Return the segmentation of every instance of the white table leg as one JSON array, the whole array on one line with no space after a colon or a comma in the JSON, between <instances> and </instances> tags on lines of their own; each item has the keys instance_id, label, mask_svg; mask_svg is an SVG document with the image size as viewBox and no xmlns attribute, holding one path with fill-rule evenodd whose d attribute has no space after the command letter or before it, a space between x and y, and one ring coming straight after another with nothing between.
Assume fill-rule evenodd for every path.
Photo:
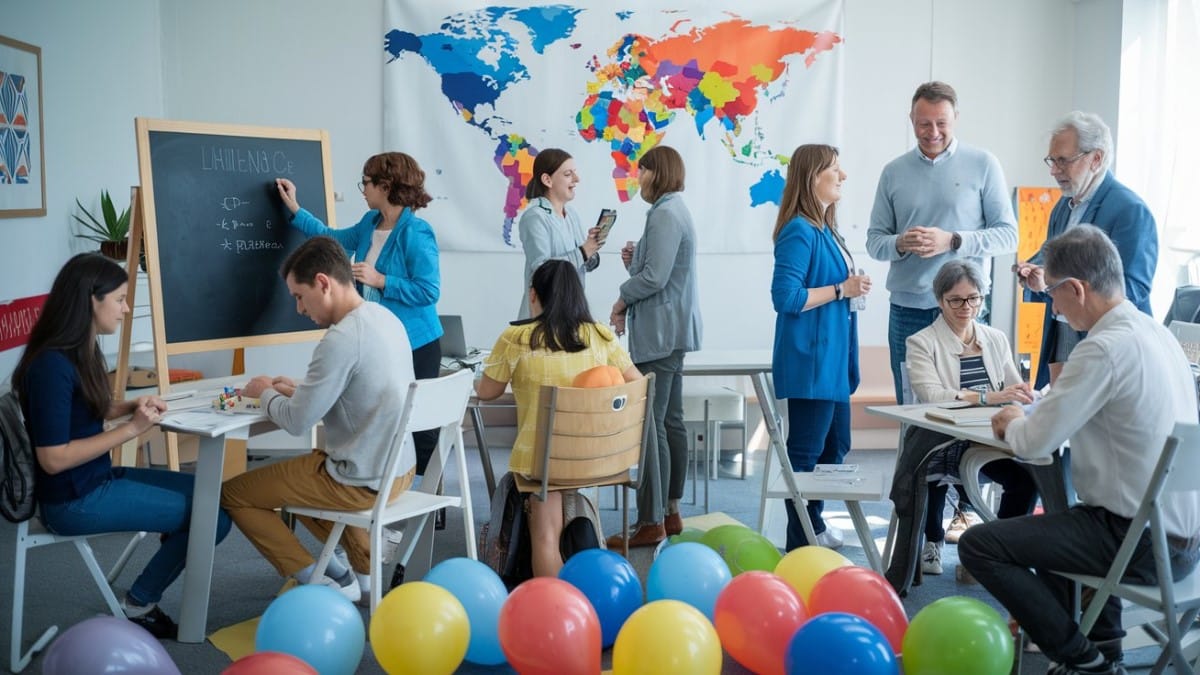
<instances>
[{"instance_id":1,"label":"white table leg","mask_svg":"<svg viewBox=\"0 0 1200 675\"><path fill-rule=\"evenodd\" d=\"M205 638L215 547L215 539L224 461L225 436L212 438L201 437L195 475L195 482L180 617L178 641L185 643L202 643ZM243 429L240 437L247 437Z\"/></svg>"}]
</instances>

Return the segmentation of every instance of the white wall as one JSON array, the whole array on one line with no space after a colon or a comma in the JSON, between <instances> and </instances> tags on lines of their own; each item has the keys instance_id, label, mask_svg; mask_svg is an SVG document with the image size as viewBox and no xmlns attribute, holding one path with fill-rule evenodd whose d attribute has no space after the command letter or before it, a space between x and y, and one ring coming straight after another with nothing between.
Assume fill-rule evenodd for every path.
<instances>
[{"instance_id":1,"label":"white wall","mask_svg":"<svg viewBox=\"0 0 1200 675\"><path fill-rule=\"evenodd\" d=\"M0 32L44 47L49 211L47 218L0 221L0 230L13 245L0 248L0 299L45 292L53 273L69 253L68 220L74 196L95 194L103 187L122 192L136 177L132 116L142 115L191 120L324 128L331 133L335 189L347 197L336 205L339 225L355 223L363 208L355 185L363 159L381 150L382 0L334 3L323 0L208 0L198 3L123 0L98 6L83 0L54 0L38 3L4 3ZM1011 186L1048 184L1044 167L1045 131L1056 117L1074 107L1077 92L1101 93L1115 88L1117 70L1092 69L1083 78L1076 73L1077 35L1083 25L1119 23L1119 1L1099 0L1078 4L1069 0L927 0L896 3L884 0L846 2L846 112L842 162L849 175L839 218L853 241L863 242L877 178L885 162L914 146L907 116L912 90L932 77L950 82L960 93L959 137L998 155ZM769 347L775 319L769 302L771 255L706 255L699 258L700 282L707 348ZM464 314L468 342L486 347L514 313L521 286L520 255L443 252L441 313ZM587 285L595 314L605 317L623 273L611 254ZM886 345L887 302L879 291L863 316L861 339L867 345ZM248 354L249 371L273 371L307 359L306 347ZM886 267L859 252L858 257L882 290ZM1085 39L1095 52L1116 49L1119 41L1105 45L1089 32ZM19 350L0 353L0 373L10 371ZM98 100L119 84L122 98ZM730 226L771 226L769 214L758 223Z\"/></svg>"},{"instance_id":2,"label":"white wall","mask_svg":"<svg viewBox=\"0 0 1200 675\"><path fill-rule=\"evenodd\" d=\"M46 293L61 264L72 254L95 248L92 243L72 237L76 198L96 213L101 190L109 190L118 204L128 205L130 187L138 182L133 120L136 115L161 116L163 107L158 0L113 0L101 3L72 0L43 0L39 2L0 1L0 34L40 47L42 51L43 110L47 215L40 218L0 219L0 302ZM18 348L0 353L0 388L7 388L7 380L22 350Z\"/></svg>"}]
</instances>

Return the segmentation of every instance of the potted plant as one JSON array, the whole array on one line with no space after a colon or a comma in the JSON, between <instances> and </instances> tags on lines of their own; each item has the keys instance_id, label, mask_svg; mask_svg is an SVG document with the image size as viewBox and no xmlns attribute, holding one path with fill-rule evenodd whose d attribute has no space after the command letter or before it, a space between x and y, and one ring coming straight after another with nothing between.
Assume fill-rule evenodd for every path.
<instances>
[{"instance_id":1,"label":"potted plant","mask_svg":"<svg viewBox=\"0 0 1200 675\"><path fill-rule=\"evenodd\" d=\"M101 213L103 220L98 219L76 199L79 210L86 216L86 220L77 214L72 214L76 221L84 228L83 232L76 234L77 237L88 239L99 243L101 253L113 259L123 260L127 257L130 222L130 208L126 208L118 215L110 195L106 190L101 192Z\"/></svg>"}]
</instances>

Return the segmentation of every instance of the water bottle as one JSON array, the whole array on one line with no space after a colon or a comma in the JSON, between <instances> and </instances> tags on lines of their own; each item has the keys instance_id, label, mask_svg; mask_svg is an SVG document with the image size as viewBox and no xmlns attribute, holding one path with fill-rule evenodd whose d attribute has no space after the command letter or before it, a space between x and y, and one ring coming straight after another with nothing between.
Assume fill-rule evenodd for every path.
<instances>
[{"instance_id":1,"label":"water bottle","mask_svg":"<svg viewBox=\"0 0 1200 675\"><path fill-rule=\"evenodd\" d=\"M856 297L850 298L850 311L858 311L865 310L866 306L866 295L861 295ZM866 273L862 268L858 268L856 275L863 275Z\"/></svg>"}]
</instances>

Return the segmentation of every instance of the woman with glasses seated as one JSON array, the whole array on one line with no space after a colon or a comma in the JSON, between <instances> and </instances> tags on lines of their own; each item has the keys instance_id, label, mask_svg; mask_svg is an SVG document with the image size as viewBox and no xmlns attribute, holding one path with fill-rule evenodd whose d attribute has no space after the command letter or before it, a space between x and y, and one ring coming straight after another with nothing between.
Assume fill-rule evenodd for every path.
<instances>
[{"instance_id":1,"label":"woman with glasses seated","mask_svg":"<svg viewBox=\"0 0 1200 675\"><path fill-rule=\"evenodd\" d=\"M918 403L961 401L982 405L1013 403L1027 404L1033 401L1029 385L1022 380L1005 333L975 321L983 304L982 275L975 265L962 261L950 261L940 269L932 284L941 314L931 325L906 339L909 382ZM891 495L899 521L897 548L886 576L898 590L906 589L915 571L917 545L920 534L915 525L916 514L922 513L922 499L927 496L924 530L926 542L921 553L922 573L942 574L941 552L945 536L941 520L949 485L959 483L958 464L970 443L914 426L905 435L904 453L898 462ZM997 460L984 465L983 473L1004 487L998 517L1003 518L1029 514L1038 496L1032 476L1013 460Z\"/></svg>"},{"instance_id":2,"label":"woman with glasses seated","mask_svg":"<svg viewBox=\"0 0 1200 675\"><path fill-rule=\"evenodd\" d=\"M275 179L279 196L293 215L291 225L309 236L325 235L336 239L354 259L352 269L355 281L364 299L382 304L402 321L411 343L414 374L417 379L435 378L439 376L441 357L440 338L443 333L436 306L440 295L439 251L434 232L428 223L414 214L433 200L424 188L425 174L413 157L401 152L388 152L372 156L364 164L359 188L369 210L354 227L332 229L298 204L296 184L286 178ZM423 475L438 438L437 430L414 433L414 442L417 454L417 473Z\"/></svg>"}]
</instances>

